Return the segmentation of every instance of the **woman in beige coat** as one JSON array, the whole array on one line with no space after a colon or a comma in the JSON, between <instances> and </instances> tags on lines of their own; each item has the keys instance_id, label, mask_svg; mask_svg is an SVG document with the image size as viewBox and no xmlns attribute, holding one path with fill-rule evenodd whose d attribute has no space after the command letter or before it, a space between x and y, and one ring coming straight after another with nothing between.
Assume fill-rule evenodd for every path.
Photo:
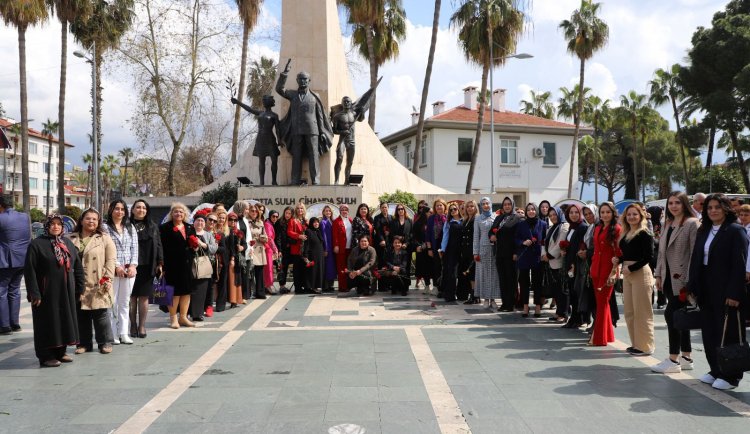
<instances>
[{"instance_id":1,"label":"woman in beige coat","mask_svg":"<svg viewBox=\"0 0 750 434\"><path fill-rule=\"evenodd\" d=\"M687 295L687 286L691 254L694 246L699 225L698 219L693 217L687 195L683 192L673 192L668 196L665 223L663 227L655 272L656 288L663 292L667 299L667 306L664 313L667 326L669 342L669 357L660 363L650 367L653 372L666 373L678 373L684 370L692 370L691 345L689 330L679 330L674 328L673 319L674 312L688 304Z\"/></svg>"},{"instance_id":2,"label":"woman in beige coat","mask_svg":"<svg viewBox=\"0 0 750 434\"><path fill-rule=\"evenodd\" d=\"M77 307L77 311L80 341L75 353L81 354L92 350L92 323L99 350L102 354L111 353L112 349L113 338L109 316L106 310L112 307L114 293L112 283L114 275L116 256L116 246L110 237L102 232L101 217L98 211L88 208L81 216L73 233L68 236L78 250L79 257L81 258L85 275L85 288Z\"/></svg>"}]
</instances>

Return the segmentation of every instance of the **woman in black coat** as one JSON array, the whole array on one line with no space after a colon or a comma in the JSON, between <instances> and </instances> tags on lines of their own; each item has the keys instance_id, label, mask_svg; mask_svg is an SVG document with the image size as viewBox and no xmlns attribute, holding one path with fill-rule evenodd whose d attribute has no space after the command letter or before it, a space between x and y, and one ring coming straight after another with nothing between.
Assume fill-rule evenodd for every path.
<instances>
[{"instance_id":1,"label":"woman in black coat","mask_svg":"<svg viewBox=\"0 0 750 434\"><path fill-rule=\"evenodd\" d=\"M76 307L76 301L85 288L85 277L78 251L70 240L62 237L63 227L62 217L56 214L49 217L44 225L45 233L31 242L28 249L25 263L24 274L28 300L32 306L34 348L41 367L56 367L65 362L73 362L72 358L66 354L66 346L78 344L79 338Z\"/></svg>"},{"instance_id":2,"label":"woman in black coat","mask_svg":"<svg viewBox=\"0 0 750 434\"><path fill-rule=\"evenodd\" d=\"M725 320L727 324L724 345L739 343L740 339L745 340L745 306L747 302L747 295L745 283L745 270L748 242L744 228L736 223L736 216L727 197L722 194L711 194L705 200L702 215L702 224L697 233L689 269L688 290L696 298L701 311L703 345L710 368L709 372L700 377L700 381L711 385L716 389L727 390L736 388L743 376L743 372L721 372L717 360L717 349L721 344Z\"/></svg>"},{"instance_id":3,"label":"woman in black coat","mask_svg":"<svg viewBox=\"0 0 750 434\"><path fill-rule=\"evenodd\" d=\"M565 218L569 225L563 270L567 277L567 289L569 297L565 302L569 302L571 309L568 322L561 327L566 328L579 328L583 323L579 309L579 298L584 280L589 272L588 268L583 264L587 261L578 254L581 251L586 252L587 248L584 239L589 226L584 219L582 212L578 205L572 204L565 210ZM558 304L562 301L558 300Z\"/></svg>"},{"instance_id":4,"label":"woman in black coat","mask_svg":"<svg viewBox=\"0 0 750 434\"><path fill-rule=\"evenodd\" d=\"M405 245L401 236L395 235L392 238L392 243L391 248L387 250L386 256L381 274L380 281L384 288L390 290L392 295L401 294L403 297L407 295L410 282L408 271L408 265L410 261L410 253L405 249Z\"/></svg>"},{"instance_id":5,"label":"woman in black coat","mask_svg":"<svg viewBox=\"0 0 750 434\"><path fill-rule=\"evenodd\" d=\"M288 270L291 263L292 257L290 250L290 245L289 238L287 234L288 225L294 214L293 207L287 206L283 211L280 217L274 225L276 238L274 240L281 257L279 261L279 270L277 278L280 286L280 294L286 294L291 291L286 286L288 274Z\"/></svg>"},{"instance_id":6,"label":"woman in black coat","mask_svg":"<svg viewBox=\"0 0 750 434\"><path fill-rule=\"evenodd\" d=\"M495 245L495 257L499 278L502 301L502 305L498 310L502 312L512 312L517 301L518 289L516 263L515 265L516 248L515 237L517 223L521 221L520 217L516 214L514 201L509 197L504 197L502 204L502 214L495 218L493 225L490 231L490 239Z\"/></svg>"},{"instance_id":7,"label":"woman in black coat","mask_svg":"<svg viewBox=\"0 0 750 434\"><path fill-rule=\"evenodd\" d=\"M401 236L402 248L408 255L409 260L407 263L407 274L411 275L411 254L414 250L415 246L413 242L412 232L413 228L413 222L407 215L405 206L400 203L396 205L394 215L391 220L390 231L391 240L396 236Z\"/></svg>"},{"instance_id":8,"label":"woman in black coat","mask_svg":"<svg viewBox=\"0 0 750 434\"><path fill-rule=\"evenodd\" d=\"M449 220L444 224L443 235L439 252L441 258L443 262L442 266L443 280L443 289L442 293L443 297L446 302L456 302L456 296L458 265L461 247L461 235L463 227L463 222L459 210L459 206L455 203L451 203L448 208L448 215Z\"/></svg>"},{"instance_id":9,"label":"woman in black coat","mask_svg":"<svg viewBox=\"0 0 750 434\"><path fill-rule=\"evenodd\" d=\"M420 202L417 214L414 217L412 229L412 237L416 259L415 260L415 276L417 288L420 286L420 281L423 281L425 293L429 293L429 287L431 282L432 272L431 260L427 253L426 240L426 235L427 221L431 212L430 208L426 202Z\"/></svg>"},{"instance_id":10,"label":"woman in black coat","mask_svg":"<svg viewBox=\"0 0 750 434\"><path fill-rule=\"evenodd\" d=\"M306 275L307 287L311 289L317 294L321 293L325 282L325 245L320 227L320 220L316 217L311 217L308 224L308 228L304 231L307 238L304 242L302 249L302 253L307 271Z\"/></svg>"},{"instance_id":11,"label":"woman in black coat","mask_svg":"<svg viewBox=\"0 0 750 434\"><path fill-rule=\"evenodd\" d=\"M473 252L474 222L475 217L478 211L478 206L475 201L471 200L464 204L462 211L463 221L462 219L461 237L459 259L457 272L458 276L456 295L458 300L468 300L463 304L475 304L479 303L479 297L474 295L476 263L474 259Z\"/></svg>"},{"instance_id":12,"label":"woman in black coat","mask_svg":"<svg viewBox=\"0 0 750 434\"><path fill-rule=\"evenodd\" d=\"M188 244L188 240L191 236L195 236L195 230L193 226L185 221L189 212L183 203L174 203L171 207L167 222L160 226L160 239L163 247L164 261L163 269L166 283L174 288L173 303L169 306L170 322L170 327L176 329L181 326L194 327L194 324L186 318L189 309L191 294L193 290L192 279L192 263L193 253ZM179 307L179 319L177 313Z\"/></svg>"},{"instance_id":13,"label":"woman in black coat","mask_svg":"<svg viewBox=\"0 0 750 434\"><path fill-rule=\"evenodd\" d=\"M130 220L136 230L138 238L138 261L137 272L130 300L130 337L146 338L146 331L145 327L148 310L148 300L153 290L153 282L154 276L160 276L163 262L163 253L158 225L150 220L150 206L145 200L137 200L131 208Z\"/></svg>"}]
</instances>

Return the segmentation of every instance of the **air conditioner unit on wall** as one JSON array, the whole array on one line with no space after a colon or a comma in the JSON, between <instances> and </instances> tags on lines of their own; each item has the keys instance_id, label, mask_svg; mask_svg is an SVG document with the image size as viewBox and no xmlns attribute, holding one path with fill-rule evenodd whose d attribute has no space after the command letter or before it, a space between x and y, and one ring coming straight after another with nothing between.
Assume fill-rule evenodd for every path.
<instances>
[{"instance_id":1,"label":"air conditioner unit on wall","mask_svg":"<svg viewBox=\"0 0 750 434\"><path fill-rule=\"evenodd\" d=\"M533 148L533 157L538 158L544 158L545 156L545 150L542 148Z\"/></svg>"}]
</instances>

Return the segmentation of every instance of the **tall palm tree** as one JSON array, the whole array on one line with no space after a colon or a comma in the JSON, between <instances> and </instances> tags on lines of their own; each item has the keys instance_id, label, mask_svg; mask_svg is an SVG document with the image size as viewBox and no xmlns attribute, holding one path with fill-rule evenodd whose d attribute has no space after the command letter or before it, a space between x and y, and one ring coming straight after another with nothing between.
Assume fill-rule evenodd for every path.
<instances>
[{"instance_id":1,"label":"tall palm tree","mask_svg":"<svg viewBox=\"0 0 750 434\"><path fill-rule=\"evenodd\" d=\"M581 121L577 109L577 105L579 97L580 85L576 84L572 90L566 87L562 87L559 89L562 95L558 98L557 113L558 118L566 120L571 120L575 123ZM584 87L583 96L584 105L582 108L581 114L586 113L586 106L585 106L588 96L591 91L590 87Z\"/></svg>"},{"instance_id":2,"label":"tall palm tree","mask_svg":"<svg viewBox=\"0 0 750 434\"><path fill-rule=\"evenodd\" d=\"M56 14L61 24L61 51L60 76L58 106L58 120L59 126L58 131L59 153L58 151L59 161L57 176L58 180L57 191L57 201L58 213L65 213L65 191L64 187L65 171L65 107L67 72L67 40L69 28L69 22L73 21L76 17L81 17L78 19L87 19L91 12L93 3L89 0L47 0Z\"/></svg>"},{"instance_id":3,"label":"tall palm tree","mask_svg":"<svg viewBox=\"0 0 750 434\"><path fill-rule=\"evenodd\" d=\"M97 160L101 163L102 136L101 131L102 104L101 91L101 68L104 62L104 54L118 47L121 38L130 27L134 17L134 0L92 0L92 9L89 17L77 16L70 23L70 28L75 40L85 47L93 50L93 58L96 71L95 95L96 101L96 113L91 114L97 118L98 129L95 133L99 145L97 153Z\"/></svg>"},{"instance_id":4,"label":"tall palm tree","mask_svg":"<svg viewBox=\"0 0 750 434\"><path fill-rule=\"evenodd\" d=\"M338 4L343 6L348 14L348 22L353 26L352 43L359 48L360 54L368 61L370 72L370 88L375 87L377 83L379 67L389 60L398 56L399 50L399 44L406 36L406 16L401 0L337 0ZM375 129L376 109L376 94L372 94L371 98L368 122L373 130Z\"/></svg>"},{"instance_id":5,"label":"tall palm tree","mask_svg":"<svg viewBox=\"0 0 750 434\"><path fill-rule=\"evenodd\" d=\"M626 95L621 95L620 102L621 107L624 111L629 119L631 124L631 133L633 144L633 153L632 157L633 165L634 187L635 198L637 197L638 191L638 165L637 138L638 134L639 118L642 114L643 108L648 104L646 95L640 94L632 90Z\"/></svg>"},{"instance_id":6,"label":"tall palm tree","mask_svg":"<svg viewBox=\"0 0 750 434\"><path fill-rule=\"evenodd\" d=\"M650 94L649 101L656 106L660 106L666 103L670 103L672 107L677 131L677 141L680 148L682 166L686 187L689 182L688 169L683 141L681 137L681 131L680 112L678 107L681 101L685 98L685 94L679 79L679 74L681 67L679 64L673 64L668 70L658 69L654 72L655 76L649 83L650 87Z\"/></svg>"},{"instance_id":7,"label":"tall palm tree","mask_svg":"<svg viewBox=\"0 0 750 434\"><path fill-rule=\"evenodd\" d=\"M486 105L487 81L490 65L503 65L505 61L505 55L515 52L518 39L524 28L526 18L525 11L527 2L519 0L463 0L451 17L450 22L451 27L458 29L458 40L467 60L482 66L482 72L479 109L476 133L470 166L465 190L467 194L471 193L472 183L479 151L481 137L483 129ZM494 44L501 49L493 60L490 55L489 44Z\"/></svg>"},{"instance_id":8,"label":"tall palm tree","mask_svg":"<svg viewBox=\"0 0 750 434\"><path fill-rule=\"evenodd\" d=\"M127 147L118 151L118 155L124 160L124 173L122 177L121 182L120 191L123 196L127 196L128 192L127 190L129 184L128 179L128 168L130 160L134 157L134 153L131 147Z\"/></svg>"},{"instance_id":9,"label":"tall palm tree","mask_svg":"<svg viewBox=\"0 0 750 434\"><path fill-rule=\"evenodd\" d=\"M435 0L430 48L429 47L428 57L421 97L419 113L419 118L417 124L412 172L415 174L419 174L419 163L421 160L421 148L424 125L426 106L434 60L434 55L439 27L439 23L441 0Z\"/></svg>"},{"instance_id":10,"label":"tall palm tree","mask_svg":"<svg viewBox=\"0 0 750 434\"><path fill-rule=\"evenodd\" d=\"M113 155L107 155L102 162L100 168L102 179L102 192L104 200L103 201L103 207L108 206L111 196L111 190L114 183L115 174L114 173L117 168L119 168L120 164L119 160Z\"/></svg>"},{"instance_id":11,"label":"tall palm tree","mask_svg":"<svg viewBox=\"0 0 750 434\"><path fill-rule=\"evenodd\" d=\"M598 187L599 161L601 154L599 147L599 139L611 118L610 107L610 99L603 100L599 96L593 95L587 98L587 103L588 109L584 114L584 120L589 123L594 128L593 143L593 149L592 154L594 158L594 167L595 203L599 204L598 197Z\"/></svg>"},{"instance_id":12,"label":"tall palm tree","mask_svg":"<svg viewBox=\"0 0 750 434\"><path fill-rule=\"evenodd\" d=\"M245 90L246 69L248 50L248 42L250 34L257 21L260 11L262 0L235 0L243 26L242 47L239 86L239 90L236 98L242 103ZM234 165L237 160L238 145L241 107L238 103L235 107L230 164Z\"/></svg>"},{"instance_id":13,"label":"tall palm tree","mask_svg":"<svg viewBox=\"0 0 750 434\"><path fill-rule=\"evenodd\" d=\"M0 4L0 15L6 25L17 27L18 36L20 88L21 134L22 158L22 190L24 211L29 212L30 208L28 144L28 133L29 127L27 95L26 56L26 32L28 28L46 21L48 15L48 11L44 0L2 0Z\"/></svg>"},{"instance_id":14,"label":"tall palm tree","mask_svg":"<svg viewBox=\"0 0 750 434\"><path fill-rule=\"evenodd\" d=\"M53 151L52 143L55 135L58 131L59 127L59 122L48 119L43 125L42 135L47 137L48 145L47 179L46 196L46 215L49 215L50 204L51 200L50 196L52 167L51 163ZM58 149L64 146L59 142ZM57 164L61 165L62 161Z\"/></svg>"},{"instance_id":15,"label":"tall palm tree","mask_svg":"<svg viewBox=\"0 0 750 434\"><path fill-rule=\"evenodd\" d=\"M559 26L563 31L565 38L568 42L567 51L580 59L579 87L584 89L585 64L588 59L592 58L594 53L604 47L608 41L609 31L608 25L597 15L601 5L590 0L581 0L580 8L573 12L569 20L563 20ZM571 152L569 180L568 187L568 196L571 196L573 184L575 155L580 129L580 115L583 109L583 96L581 92L578 99L576 110L576 118L574 135Z\"/></svg>"},{"instance_id":16,"label":"tall palm tree","mask_svg":"<svg viewBox=\"0 0 750 434\"><path fill-rule=\"evenodd\" d=\"M92 177L93 171L92 167L93 159L92 154L87 153L83 155L82 160L85 165L87 165L87 179L86 188L87 190L86 195L88 203L92 203L90 195L92 192L92 183L93 179Z\"/></svg>"},{"instance_id":17,"label":"tall palm tree","mask_svg":"<svg viewBox=\"0 0 750 434\"><path fill-rule=\"evenodd\" d=\"M265 95L271 95L273 91L276 78L277 64L272 58L261 56L260 59L253 60L249 72L249 82L247 86L246 95L250 100L250 105L254 107L262 107L262 97Z\"/></svg>"},{"instance_id":18,"label":"tall palm tree","mask_svg":"<svg viewBox=\"0 0 750 434\"><path fill-rule=\"evenodd\" d=\"M555 108L553 103L551 100L551 91L542 92L538 92L534 90L531 90L529 100L525 99L520 101L521 108L521 112L530 115L549 119L553 119L555 116Z\"/></svg>"}]
</instances>

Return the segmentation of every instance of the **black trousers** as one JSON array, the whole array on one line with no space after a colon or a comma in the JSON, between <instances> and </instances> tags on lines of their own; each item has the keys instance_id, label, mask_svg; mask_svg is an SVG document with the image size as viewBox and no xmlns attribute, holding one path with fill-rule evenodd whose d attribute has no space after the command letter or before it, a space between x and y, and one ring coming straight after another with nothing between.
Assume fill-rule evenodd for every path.
<instances>
[{"instance_id":1,"label":"black trousers","mask_svg":"<svg viewBox=\"0 0 750 434\"><path fill-rule=\"evenodd\" d=\"M293 258L291 254L287 251L288 252L283 252L281 260L281 266L280 270L278 274L278 280L281 287L286 286L288 273L288 270Z\"/></svg>"},{"instance_id":2,"label":"black trousers","mask_svg":"<svg viewBox=\"0 0 750 434\"><path fill-rule=\"evenodd\" d=\"M717 359L717 349L721 346L725 316L725 312L728 312L728 317L726 335L724 341L724 345L734 344L740 342L740 333L744 342L746 333L745 329L744 306L740 305L739 308L730 308L726 310L725 306L714 306L709 303L701 304L702 328L702 338L705 354L710 367L710 374L716 378L720 378L736 386L743 377L743 372L722 372L719 367ZM737 318L737 311L740 315L740 326L738 331Z\"/></svg>"},{"instance_id":3,"label":"black trousers","mask_svg":"<svg viewBox=\"0 0 750 434\"><path fill-rule=\"evenodd\" d=\"M674 312L681 308L686 306L687 304L680 301L678 296L671 295L667 297L667 305L664 314L667 327L669 344L669 354L672 355L680 354L680 351L685 352L691 352L692 349L689 330L679 330L674 328L673 318Z\"/></svg>"},{"instance_id":4,"label":"black trousers","mask_svg":"<svg viewBox=\"0 0 750 434\"><path fill-rule=\"evenodd\" d=\"M555 289L554 297L557 306L556 311L556 315L559 317L569 317L570 313L570 289L568 285L569 278L563 269L554 270L553 268L552 273L553 284Z\"/></svg>"},{"instance_id":5,"label":"black trousers","mask_svg":"<svg viewBox=\"0 0 750 434\"><path fill-rule=\"evenodd\" d=\"M253 272L254 268L251 264L252 261L246 260L246 267L244 267L241 275L242 281L242 290L244 299L250 299L252 295L252 287L254 280L254 274Z\"/></svg>"},{"instance_id":6,"label":"black trousers","mask_svg":"<svg viewBox=\"0 0 750 434\"><path fill-rule=\"evenodd\" d=\"M351 291L351 289L356 288L358 294L363 295L368 295L373 292L372 287L372 283L369 277L359 275L353 279L348 277L348 287Z\"/></svg>"},{"instance_id":7,"label":"black trousers","mask_svg":"<svg viewBox=\"0 0 750 434\"><path fill-rule=\"evenodd\" d=\"M203 316L205 306L206 294L212 279L207 279L193 280L194 290L191 296L190 305L190 312L191 318L198 318Z\"/></svg>"},{"instance_id":8,"label":"black trousers","mask_svg":"<svg viewBox=\"0 0 750 434\"><path fill-rule=\"evenodd\" d=\"M442 293L444 289L445 281L443 274L443 262L438 253L437 250L433 250L433 256L430 258L431 262L431 267L432 272L433 284L436 288L439 293Z\"/></svg>"},{"instance_id":9,"label":"black trousers","mask_svg":"<svg viewBox=\"0 0 750 434\"><path fill-rule=\"evenodd\" d=\"M530 291L533 291L534 295L534 305L537 306L544 304L544 298L542 292L542 283L544 270L542 265L540 265L529 270L518 270L518 281L520 288L520 300L522 305L527 305L529 302Z\"/></svg>"},{"instance_id":10,"label":"black trousers","mask_svg":"<svg viewBox=\"0 0 750 434\"><path fill-rule=\"evenodd\" d=\"M444 253L443 259L442 272L442 293L444 300L448 302L455 301L457 298L456 294L457 290L457 278L456 274L458 265L458 255L452 252Z\"/></svg>"},{"instance_id":11,"label":"black trousers","mask_svg":"<svg viewBox=\"0 0 750 434\"><path fill-rule=\"evenodd\" d=\"M459 260L457 271L457 281L456 298L459 300L464 300L468 299L470 295L473 295L471 284L474 280L474 262L473 257L466 258L463 255Z\"/></svg>"},{"instance_id":12,"label":"black trousers","mask_svg":"<svg viewBox=\"0 0 750 434\"><path fill-rule=\"evenodd\" d=\"M43 362L51 360L59 360L66 354L67 346L59 346L61 347L47 348L35 348L36 357L38 358L40 362Z\"/></svg>"},{"instance_id":13,"label":"black trousers","mask_svg":"<svg viewBox=\"0 0 750 434\"><path fill-rule=\"evenodd\" d=\"M385 276L380 279L380 287L385 290L389 290L393 293L400 293L405 295L408 291L409 285L409 280L406 276L400 275L398 276Z\"/></svg>"},{"instance_id":14,"label":"black trousers","mask_svg":"<svg viewBox=\"0 0 750 434\"><path fill-rule=\"evenodd\" d=\"M253 270L254 277L255 283L255 292L256 296L264 296L265 294L264 278L263 274L265 266L255 266Z\"/></svg>"},{"instance_id":15,"label":"black trousers","mask_svg":"<svg viewBox=\"0 0 750 434\"><path fill-rule=\"evenodd\" d=\"M114 342L110 321L110 316L107 309L83 310L79 304L77 307L77 314L80 339L79 346L89 349L93 349L92 338L92 332L95 333L95 339L100 348L105 344Z\"/></svg>"},{"instance_id":16,"label":"black trousers","mask_svg":"<svg viewBox=\"0 0 750 434\"><path fill-rule=\"evenodd\" d=\"M302 255L295 255L292 257L293 271L293 282L295 289L295 293L301 294L306 292L306 267Z\"/></svg>"},{"instance_id":17,"label":"black trousers","mask_svg":"<svg viewBox=\"0 0 750 434\"><path fill-rule=\"evenodd\" d=\"M216 303L215 312L221 312L226 309L227 297L228 296L227 291L227 276L228 264L224 264L218 274L217 288Z\"/></svg>"},{"instance_id":18,"label":"black trousers","mask_svg":"<svg viewBox=\"0 0 750 434\"><path fill-rule=\"evenodd\" d=\"M503 258L502 256L497 259L497 269L499 277L502 303L503 308L515 307L518 285L517 270L512 257Z\"/></svg>"}]
</instances>

